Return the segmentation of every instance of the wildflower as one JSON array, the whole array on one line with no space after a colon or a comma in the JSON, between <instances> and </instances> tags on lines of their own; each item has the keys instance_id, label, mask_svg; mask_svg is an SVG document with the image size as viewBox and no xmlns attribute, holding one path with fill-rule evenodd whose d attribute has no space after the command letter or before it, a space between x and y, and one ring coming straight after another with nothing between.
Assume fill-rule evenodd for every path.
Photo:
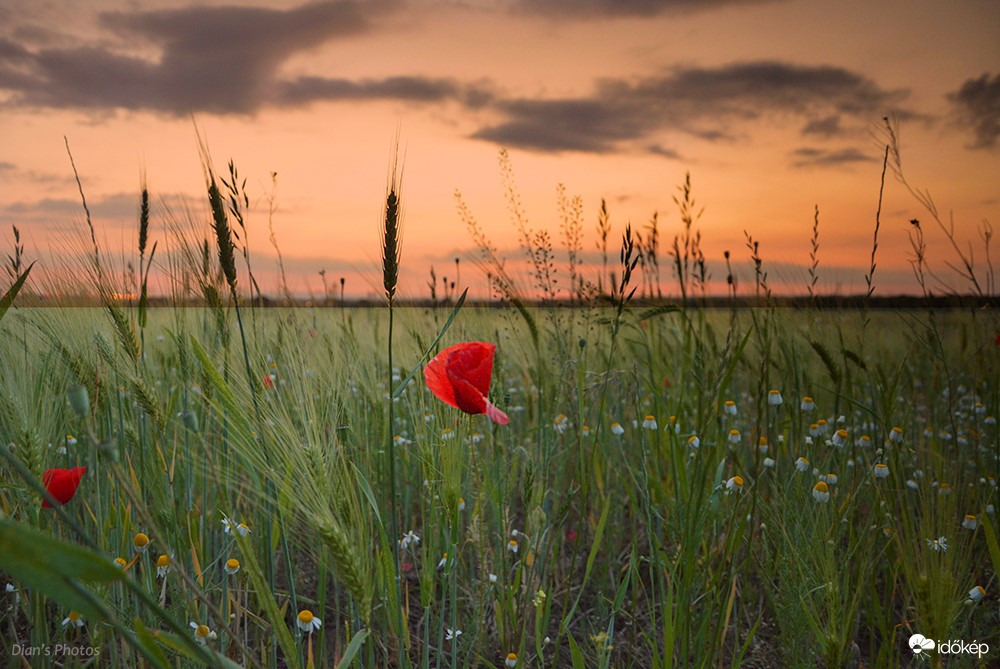
<instances>
[{"instance_id":1,"label":"wildflower","mask_svg":"<svg viewBox=\"0 0 1000 669\"><path fill-rule=\"evenodd\" d=\"M801 401L800 406L801 411L805 412L809 412L815 410L815 403L812 397L808 396L804 396Z\"/></svg>"},{"instance_id":2,"label":"wildflower","mask_svg":"<svg viewBox=\"0 0 1000 669\"><path fill-rule=\"evenodd\" d=\"M828 425L826 419L818 419L816 423L817 428L819 435L823 435L827 433L828 429Z\"/></svg>"},{"instance_id":3,"label":"wildflower","mask_svg":"<svg viewBox=\"0 0 1000 669\"><path fill-rule=\"evenodd\" d=\"M890 473L889 469L887 465L883 463L878 463L874 465L873 472L876 478L884 478L888 477Z\"/></svg>"},{"instance_id":4,"label":"wildflower","mask_svg":"<svg viewBox=\"0 0 1000 669\"><path fill-rule=\"evenodd\" d=\"M905 483L906 487L911 490L915 491L919 489L918 483L912 479L908 479Z\"/></svg>"},{"instance_id":5,"label":"wildflower","mask_svg":"<svg viewBox=\"0 0 1000 669\"><path fill-rule=\"evenodd\" d=\"M262 381L263 387L267 390L274 390L274 382L276 375L268 373L263 376Z\"/></svg>"},{"instance_id":6,"label":"wildflower","mask_svg":"<svg viewBox=\"0 0 1000 669\"><path fill-rule=\"evenodd\" d=\"M766 454L769 450L769 446L767 438L763 436L760 436L758 442L758 449L762 454Z\"/></svg>"},{"instance_id":7,"label":"wildflower","mask_svg":"<svg viewBox=\"0 0 1000 669\"><path fill-rule=\"evenodd\" d=\"M744 480L740 475L735 475L728 480L725 485L726 490L731 493L743 491Z\"/></svg>"},{"instance_id":8,"label":"wildflower","mask_svg":"<svg viewBox=\"0 0 1000 669\"><path fill-rule=\"evenodd\" d=\"M961 524L963 528L970 530L974 530L978 527L978 522L976 516L970 514L966 514L963 519Z\"/></svg>"},{"instance_id":9,"label":"wildflower","mask_svg":"<svg viewBox=\"0 0 1000 669\"><path fill-rule=\"evenodd\" d=\"M700 440L697 435L693 435L688 438L688 442L689 447L696 449L700 447Z\"/></svg>"},{"instance_id":10,"label":"wildflower","mask_svg":"<svg viewBox=\"0 0 1000 669\"><path fill-rule=\"evenodd\" d=\"M75 446L78 442L76 438L71 434L69 434L66 438L66 442L68 446Z\"/></svg>"},{"instance_id":11,"label":"wildflower","mask_svg":"<svg viewBox=\"0 0 1000 669\"><path fill-rule=\"evenodd\" d=\"M464 511L466 507L466 502L464 498L459 496L457 505L458 509L459 512Z\"/></svg>"},{"instance_id":12,"label":"wildflower","mask_svg":"<svg viewBox=\"0 0 1000 669\"><path fill-rule=\"evenodd\" d=\"M846 445L848 437L848 431L842 428L837 430L834 434L832 438L832 442L835 447L842 448Z\"/></svg>"},{"instance_id":13,"label":"wildflower","mask_svg":"<svg viewBox=\"0 0 1000 669\"><path fill-rule=\"evenodd\" d=\"M505 661L505 666L508 669L514 669L517 665L517 656L515 652L511 652L507 654Z\"/></svg>"},{"instance_id":14,"label":"wildflower","mask_svg":"<svg viewBox=\"0 0 1000 669\"><path fill-rule=\"evenodd\" d=\"M311 634L314 631L318 630L322 625L322 620L314 615L309 609L303 609L298 614L296 623L298 627L302 632Z\"/></svg>"},{"instance_id":15,"label":"wildflower","mask_svg":"<svg viewBox=\"0 0 1000 669\"><path fill-rule=\"evenodd\" d=\"M729 431L728 440L731 444L738 444L740 440L740 433L738 429L733 428Z\"/></svg>"},{"instance_id":16,"label":"wildflower","mask_svg":"<svg viewBox=\"0 0 1000 669\"><path fill-rule=\"evenodd\" d=\"M133 539L133 545L136 551L140 553L145 552L150 542L149 537L145 534L140 532L135 535Z\"/></svg>"},{"instance_id":17,"label":"wildflower","mask_svg":"<svg viewBox=\"0 0 1000 669\"><path fill-rule=\"evenodd\" d=\"M733 400L727 400L724 404L723 410L726 415L734 416L737 415L737 406Z\"/></svg>"},{"instance_id":18,"label":"wildflower","mask_svg":"<svg viewBox=\"0 0 1000 669\"><path fill-rule=\"evenodd\" d=\"M590 435L591 429L588 425L583 425L581 429L581 433L584 438L588 437Z\"/></svg>"},{"instance_id":19,"label":"wildflower","mask_svg":"<svg viewBox=\"0 0 1000 669\"><path fill-rule=\"evenodd\" d=\"M984 597L986 593L985 589L981 586L977 585L969 591L968 596L969 601L974 603L980 601Z\"/></svg>"},{"instance_id":20,"label":"wildflower","mask_svg":"<svg viewBox=\"0 0 1000 669\"><path fill-rule=\"evenodd\" d=\"M517 554L519 550L519 542L515 539L509 539L507 546L507 550L513 554Z\"/></svg>"},{"instance_id":21,"label":"wildflower","mask_svg":"<svg viewBox=\"0 0 1000 669\"><path fill-rule=\"evenodd\" d=\"M127 566L127 562L124 558L119 556L114 559L114 564L119 568L124 568Z\"/></svg>"},{"instance_id":22,"label":"wildflower","mask_svg":"<svg viewBox=\"0 0 1000 669\"><path fill-rule=\"evenodd\" d=\"M804 472L808 470L810 466L809 460L804 457L800 456L795 463L796 469L800 472Z\"/></svg>"},{"instance_id":23,"label":"wildflower","mask_svg":"<svg viewBox=\"0 0 1000 669\"><path fill-rule=\"evenodd\" d=\"M974 414L981 415L985 414L986 408L981 402L976 402L974 406Z\"/></svg>"},{"instance_id":24,"label":"wildflower","mask_svg":"<svg viewBox=\"0 0 1000 669\"><path fill-rule=\"evenodd\" d=\"M447 565L448 559L448 554L449 553L445 552L437 565L437 570L441 570Z\"/></svg>"},{"instance_id":25,"label":"wildflower","mask_svg":"<svg viewBox=\"0 0 1000 669\"><path fill-rule=\"evenodd\" d=\"M643 428L649 430L657 430L658 426L655 417L651 415L647 415L644 419L642 425Z\"/></svg>"},{"instance_id":26,"label":"wildflower","mask_svg":"<svg viewBox=\"0 0 1000 669\"><path fill-rule=\"evenodd\" d=\"M239 571L241 566L239 561L234 558L229 558L225 564L224 568L225 572L229 575L234 575Z\"/></svg>"},{"instance_id":27,"label":"wildflower","mask_svg":"<svg viewBox=\"0 0 1000 669\"><path fill-rule=\"evenodd\" d=\"M867 448L871 446L871 440L870 436L866 435L862 435L858 438L857 445L862 448Z\"/></svg>"},{"instance_id":28,"label":"wildflower","mask_svg":"<svg viewBox=\"0 0 1000 669\"><path fill-rule=\"evenodd\" d=\"M433 415L428 411L424 411L423 416L424 422L428 424L432 422L433 420Z\"/></svg>"},{"instance_id":29,"label":"wildflower","mask_svg":"<svg viewBox=\"0 0 1000 669\"><path fill-rule=\"evenodd\" d=\"M538 589L535 594L532 601L534 607L538 608L543 605L547 597L545 591L541 589Z\"/></svg>"},{"instance_id":30,"label":"wildflower","mask_svg":"<svg viewBox=\"0 0 1000 669\"><path fill-rule=\"evenodd\" d=\"M565 432L569 426L569 418L563 414L558 415L553 422L553 426L556 431L561 434Z\"/></svg>"},{"instance_id":31,"label":"wildflower","mask_svg":"<svg viewBox=\"0 0 1000 669\"><path fill-rule=\"evenodd\" d=\"M985 425L994 426L997 424L997 419L993 416L986 416L983 421Z\"/></svg>"},{"instance_id":32,"label":"wildflower","mask_svg":"<svg viewBox=\"0 0 1000 669\"><path fill-rule=\"evenodd\" d=\"M938 489L938 496L946 496L951 494L951 489L949 484L944 482L940 482Z\"/></svg>"},{"instance_id":33,"label":"wildflower","mask_svg":"<svg viewBox=\"0 0 1000 669\"><path fill-rule=\"evenodd\" d=\"M43 472L42 482L46 489L59 505L63 505L72 499L76 493L83 476L88 468L85 467L77 467L70 469L48 469ZM53 508L48 499L43 499L42 508Z\"/></svg>"},{"instance_id":34,"label":"wildflower","mask_svg":"<svg viewBox=\"0 0 1000 669\"><path fill-rule=\"evenodd\" d=\"M838 475L831 473L829 473L819 478L830 485L835 485L838 481Z\"/></svg>"},{"instance_id":35,"label":"wildflower","mask_svg":"<svg viewBox=\"0 0 1000 669\"><path fill-rule=\"evenodd\" d=\"M455 435L454 431L450 428L446 428L442 431L441 436L441 440L449 440L453 439Z\"/></svg>"},{"instance_id":36,"label":"wildflower","mask_svg":"<svg viewBox=\"0 0 1000 669\"><path fill-rule=\"evenodd\" d=\"M251 532L251 529L243 522L236 524L228 518L223 518L221 522L224 528L224 533L229 534L234 530L240 534L240 536L245 536Z\"/></svg>"},{"instance_id":37,"label":"wildflower","mask_svg":"<svg viewBox=\"0 0 1000 669\"><path fill-rule=\"evenodd\" d=\"M676 415L671 415L668 420L668 424L673 426L673 430L675 434L679 434L681 429L680 423L678 421Z\"/></svg>"},{"instance_id":38,"label":"wildflower","mask_svg":"<svg viewBox=\"0 0 1000 669\"><path fill-rule=\"evenodd\" d=\"M509 421L508 416L488 400L494 356L496 348L494 344L482 342L463 342L446 348L436 355L425 367L424 373L426 386L438 399L468 414L484 414L499 425L506 425Z\"/></svg>"},{"instance_id":39,"label":"wildflower","mask_svg":"<svg viewBox=\"0 0 1000 669\"><path fill-rule=\"evenodd\" d=\"M773 389L769 391L767 400L769 405L774 406L778 406L782 404L783 400L779 390Z\"/></svg>"},{"instance_id":40,"label":"wildflower","mask_svg":"<svg viewBox=\"0 0 1000 669\"><path fill-rule=\"evenodd\" d=\"M489 573L488 575L488 579L491 584L496 584L498 580L498 576L494 573Z\"/></svg>"},{"instance_id":41,"label":"wildflower","mask_svg":"<svg viewBox=\"0 0 1000 669\"><path fill-rule=\"evenodd\" d=\"M815 484L812 493L815 500L820 503L827 503L830 499L830 493L828 484L824 481L820 480Z\"/></svg>"},{"instance_id":42,"label":"wildflower","mask_svg":"<svg viewBox=\"0 0 1000 669\"><path fill-rule=\"evenodd\" d=\"M891 428L889 435L889 442L900 443L903 441L903 429L897 426Z\"/></svg>"},{"instance_id":43,"label":"wildflower","mask_svg":"<svg viewBox=\"0 0 1000 669\"><path fill-rule=\"evenodd\" d=\"M462 633L462 629L457 629L447 628L446 633L445 640L449 641L453 641L457 640Z\"/></svg>"},{"instance_id":44,"label":"wildflower","mask_svg":"<svg viewBox=\"0 0 1000 669\"><path fill-rule=\"evenodd\" d=\"M767 457L763 461L763 466L766 468L773 468L776 466L776 462L773 458Z\"/></svg>"},{"instance_id":45,"label":"wildflower","mask_svg":"<svg viewBox=\"0 0 1000 669\"><path fill-rule=\"evenodd\" d=\"M613 422L610 427L611 433L616 436L620 436L624 433L624 429L619 422Z\"/></svg>"},{"instance_id":46,"label":"wildflower","mask_svg":"<svg viewBox=\"0 0 1000 669\"><path fill-rule=\"evenodd\" d=\"M165 554L161 554L157 559L156 563L157 577L164 578L167 574L170 568L170 564L171 562L169 556Z\"/></svg>"},{"instance_id":47,"label":"wildflower","mask_svg":"<svg viewBox=\"0 0 1000 669\"><path fill-rule=\"evenodd\" d=\"M193 631L195 641L200 644L205 645L207 641L217 638L217 634L206 625L192 621L188 624Z\"/></svg>"},{"instance_id":48,"label":"wildflower","mask_svg":"<svg viewBox=\"0 0 1000 669\"><path fill-rule=\"evenodd\" d=\"M411 530L410 530L405 533L400 541L400 549L405 551L409 549L410 547L419 545L421 537Z\"/></svg>"},{"instance_id":49,"label":"wildflower","mask_svg":"<svg viewBox=\"0 0 1000 669\"><path fill-rule=\"evenodd\" d=\"M947 544L947 540L945 536L940 536L936 539L926 539L928 547L932 549L937 552L946 552L948 548Z\"/></svg>"},{"instance_id":50,"label":"wildflower","mask_svg":"<svg viewBox=\"0 0 1000 669\"><path fill-rule=\"evenodd\" d=\"M63 619L62 624L63 627L70 626L77 628L83 627L85 624L81 616L78 612L71 610L67 615L67 617Z\"/></svg>"},{"instance_id":51,"label":"wildflower","mask_svg":"<svg viewBox=\"0 0 1000 669\"><path fill-rule=\"evenodd\" d=\"M404 446L412 443L412 441L400 435L394 435L393 441L396 446Z\"/></svg>"}]
</instances>

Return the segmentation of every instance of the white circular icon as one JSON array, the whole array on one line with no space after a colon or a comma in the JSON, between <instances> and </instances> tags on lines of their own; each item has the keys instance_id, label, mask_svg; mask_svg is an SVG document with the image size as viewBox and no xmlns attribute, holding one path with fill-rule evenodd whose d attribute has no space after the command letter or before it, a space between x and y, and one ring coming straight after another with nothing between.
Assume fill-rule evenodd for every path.
<instances>
[{"instance_id":1,"label":"white circular icon","mask_svg":"<svg viewBox=\"0 0 1000 669\"><path fill-rule=\"evenodd\" d=\"M932 650L935 648L935 641L927 638L920 634L914 634L909 639L908 643L910 648L914 654L919 654L922 652Z\"/></svg>"}]
</instances>

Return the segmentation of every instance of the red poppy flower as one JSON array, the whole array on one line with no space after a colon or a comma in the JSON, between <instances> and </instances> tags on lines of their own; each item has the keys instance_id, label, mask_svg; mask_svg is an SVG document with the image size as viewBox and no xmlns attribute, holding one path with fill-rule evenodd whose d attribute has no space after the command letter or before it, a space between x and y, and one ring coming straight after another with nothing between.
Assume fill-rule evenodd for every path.
<instances>
[{"instance_id":1,"label":"red poppy flower","mask_svg":"<svg viewBox=\"0 0 1000 669\"><path fill-rule=\"evenodd\" d=\"M491 380L494 355L496 347L494 344L481 342L463 342L444 349L427 364L424 371L426 385L436 397L448 404L470 414L485 414L497 424L506 425L509 421L508 416L487 399Z\"/></svg>"},{"instance_id":2,"label":"red poppy flower","mask_svg":"<svg viewBox=\"0 0 1000 669\"><path fill-rule=\"evenodd\" d=\"M263 376L262 381L264 388L271 391L274 387L274 379L270 373L268 373Z\"/></svg>"},{"instance_id":3,"label":"red poppy flower","mask_svg":"<svg viewBox=\"0 0 1000 669\"><path fill-rule=\"evenodd\" d=\"M82 466L70 469L48 469L43 473L42 482L46 489L62 506L73 498L87 468ZM53 508L48 500L44 499L42 503L43 508Z\"/></svg>"}]
</instances>

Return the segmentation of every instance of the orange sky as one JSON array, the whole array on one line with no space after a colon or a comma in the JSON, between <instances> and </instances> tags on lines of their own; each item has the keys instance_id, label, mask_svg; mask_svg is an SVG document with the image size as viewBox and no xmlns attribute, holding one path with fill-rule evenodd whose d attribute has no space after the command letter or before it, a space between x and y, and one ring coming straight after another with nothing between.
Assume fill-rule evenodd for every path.
<instances>
[{"instance_id":1,"label":"orange sky","mask_svg":"<svg viewBox=\"0 0 1000 669\"><path fill-rule=\"evenodd\" d=\"M724 281L723 250L730 249L743 287L753 282L743 230L757 239L772 282L782 292L804 290L814 205L820 206L820 292L864 292L882 164L880 121L887 113L899 117L905 174L914 186L928 190L964 245L972 241L978 268L986 275L979 229L996 215L1000 194L1000 6L995 2L779 2L722 0L663 3L646 0L570 0L326 2L223 2L92 0L67 4L14 0L0 10L0 248L10 253L12 223L21 229L27 256L54 271L83 215L62 137L69 140L100 235L112 251L134 247L139 175L144 169L155 201L152 239L170 246L161 199L177 211L186 202L202 234L209 235L194 119L220 172L231 157L247 181L251 250L265 290L273 290L274 255L266 226L272 172L277 172L274 225L293 292L320 294L320 269L331 283L346 275L348 294L364 297L377 289L378 227L392 142L398 127L405 156L402 297L426 297L430 267L440 276L453 274L455 256L464 259L461 281L482 296L487 281L471 264L477 254L454 205L457 188L493 243L512 263L523 257L507 211L497 155L506 146L529 224L561 241L556 185L582 198L585 258L593 261L599 200L606 198L617 241L626 221L641 229L659 211L663 291L675 292L665 255L680 223L672 198L688 171L700 207L704 253L715 281ZM928 235L930 267L957 290L968 286L950 277L945 263L957 261L929 214L889 175L885 191L876 280L879 294L918 290L909 267L908 220L919 217Z\"/></svg>"}]
</instances>

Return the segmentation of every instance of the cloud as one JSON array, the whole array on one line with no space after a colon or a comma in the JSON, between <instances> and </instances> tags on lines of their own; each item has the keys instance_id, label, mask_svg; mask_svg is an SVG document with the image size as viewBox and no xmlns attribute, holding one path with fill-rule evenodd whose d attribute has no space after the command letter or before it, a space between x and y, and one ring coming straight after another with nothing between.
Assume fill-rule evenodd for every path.
<instances>
[{"instance_id":1,"label":"cloud","mask_svg":"<svg viewBox=\"0 0 1000 669\"><path fill-rule=\"evenodd\" d=\"M840 116L835 114L824 118L811 120L802 128L801 133L804 135L814 135L826 138L833 137L841 134L844 131L840 124Z\"/></svg>"},{"instance_id":2,"label":"cloud","mask_svg":"<svg viewBox=\"0 0 1000 669\"><path fill-rule=\"evenodd\" d=\"M198 6L150 11L101 13L99 24L133 44L149 44L159 49L159 57L151 59L118 53L103 46L84 46L69 48L45 48L32 52L8 40L0 41L0 87L15 93L14 101L20 105L64 108L151 110L180 115L196 112L249 114L267 103L281 66L292 56L337 37L363 33L371 28L367 16L389 5L385 2L361 3L346 1L318 1L285 10L235 5L211 7Z\"/></svg>"},{"instance_id":3,"label":"cloud","mask_svg":"<svg viewBox=\"0 0 1000 669\"><path fill-rule=\"evenodd\" d=\"M288 105L300 105L318 101L360 101L386 99L426 103L454 100L472 108L482 107L492 100L494 95L486 84L463 84L453 79L412 76L397 76L380 79L367 79L360 81L344 79L305 76L280 84L275 99L276 103Z\"/></svg>"},{"instance_id":4,"label":"cloud","mask_svg":"<svg viewBox=\"0 0 1000 669\"><path fill-rule=\"evenodd\" d=\"M1000 73L991 78L989 74L984 74L977 78L966 80L958 90L949 94L948 99L952 102L963 125L970 126L975 139L970 148L991 149L996 147L1000 131Z\"/></svg>"},{"instance_id":5,"label":"cloud","mask_svg":"<svg viewBox=\"0 0 1000 669\"><path fill-rule=\"evenodd\" d=\"M580 98L503 100L494 105L506 117L501 122L480 129L472 136L516 147L545 151L582 151L605 153L618 149L622 143L647 139L661 131L681 132L710 142L734 139L734 123L777 117L802 117L812 132L835 132L844 118L863 126L888 113L912 117L912 113L899 107L909 94L903 90L886 90L860 74L835 66L809 66L770 61L752 61L711 68L676 68L663 75L635 80L599 79L592 94Z\"/></svg>"},{"instance_id":6,"label":"cloud","mask_svg":"<svg viewBox=\"0 0 1000 669\"><path fill-rule=\"evenodd\" d=\"M609 17L648 17L668 13L676 14L702 12L722 7L761 4L775 0L518 0L515 7L523 11L557 17L563 20L583 18L587 19Z\"/></svg>"},{"instance_id":7,"label":"cloud","mask_svg":"<svg viewBox=\"0 0 1000 669\"><path fill-rule=\"evenodd\" d=\"M863 162L875 162L876 158L854 148L848 148L833 150L822 149L813 147L804 147L793 151L793 167L801 167L830 166L839 165L848 165Z\"/></svg>"}]
</instances>

